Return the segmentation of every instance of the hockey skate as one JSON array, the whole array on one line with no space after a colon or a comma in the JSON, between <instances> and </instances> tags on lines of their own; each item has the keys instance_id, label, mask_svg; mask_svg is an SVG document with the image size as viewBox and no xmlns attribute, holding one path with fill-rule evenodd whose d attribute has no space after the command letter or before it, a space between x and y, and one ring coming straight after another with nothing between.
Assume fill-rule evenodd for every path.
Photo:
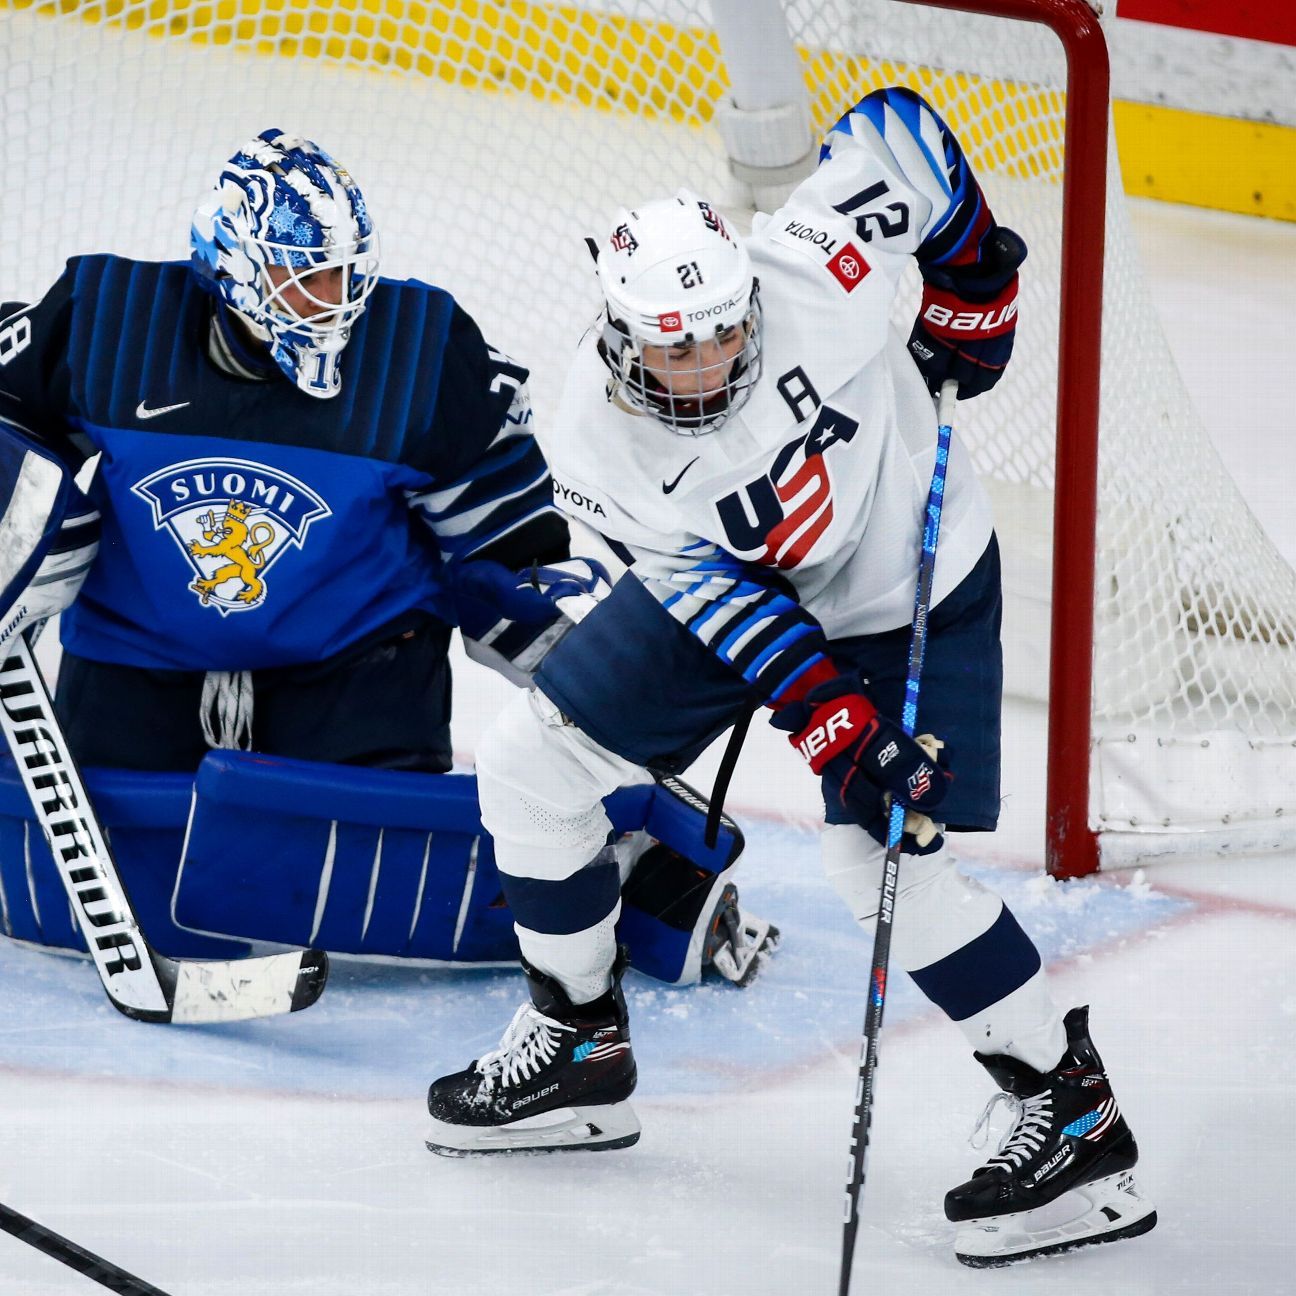
<instances>
[{"instance_id":1,"label":"hockey skate","mask_svg":"<svg viewBox=\"0 0 1296 1296\"><path fill-rule=\"evenodd\" d=\"M740 986L747 986L759 971L763 957L777 948L780 937L779 929L766 920L761 919L740 907L738 892L732 884L724 884L708 925L702 955L702 969L711 968L724 978Z\"/></svg>"},{"instance_id":2,"label":"hockey skate","mask_svg":"<svg viewBox=\"0 0 1296 1296\"><path fill-rule=\"evenodd\" d=\"M522 962L532 997L515 1015L498 1048L482 1056L464 1070L433 1082L427 1097L433 1127L426 1146L435 1153L450 1156L585 1149L604 1150L629 1146L639 1141L640 1125L628 1101L637 1079L620 979L627 962L622 952L613 967L613 988L589 1004L573 1005L559 983Z\"/></svg>"},{"instance_id":3,"label":"hockey skate","mask_svg":"<svg viewBox=\"0 0 1296 1296\"><path fill-rule=\"evenodd\" d=\"M958 1225L955 1249L957 1260L974 1267L996 1267L1031 1258L1148 1233L1157 1223L1156 1210L1140 1191L1132 1172L1139 1156L1136 1143L1116 1103L1101 1061L1088 1035L1088 1008L1080 1007L1066 1014L1067 1052L1054 1070L1044 1074L1009 1056L975 1054L1004 1092L992 1098L976 1127L979 1133L1000 1101L1009 1103L1017 1115L999 1150L969 1181L951 1190L944 1199L947 1218Z\"/></svg>"},{"instance_id":4,"label":"hockey skate","mask_svg":"<svg viewBox=\"0 0 1296 1296\"><path fill-rule=\"evenodd\" d=\"M623 898L676 930L690 934L689 947L683 963L690 971L683 981L698 981L709 970L740 986L747 986L759 972L764 957L776 948L781 937L777 927L742 908L736 887L721 873L708 872L660 842L653 842L637 854L623 888Z\"/></svg>"}]
</instances>

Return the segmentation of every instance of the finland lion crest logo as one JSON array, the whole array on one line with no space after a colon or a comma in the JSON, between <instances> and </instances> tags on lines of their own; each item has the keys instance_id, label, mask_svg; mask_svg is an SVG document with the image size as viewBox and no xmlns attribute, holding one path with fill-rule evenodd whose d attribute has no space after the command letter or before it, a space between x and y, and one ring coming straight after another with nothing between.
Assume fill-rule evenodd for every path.
<instances>
[{"instance_id":1,"label":"finland lion crest logo","mask_svg":"<svg viewBox=\"0 0 1296 1296\"><path fill-rule=\"evenodd\" d=\"M155 530L167 530L190 564L195 577L188 586L203 606L216 608L223 616L261 606L267 595L266 573L290 544L302 548L311 523L332 514L324 500L301 481L281 471L254 462L225 458L191 460L165 467L133 485L132 492L151 506Z\"/></svg>"}]
</instances>

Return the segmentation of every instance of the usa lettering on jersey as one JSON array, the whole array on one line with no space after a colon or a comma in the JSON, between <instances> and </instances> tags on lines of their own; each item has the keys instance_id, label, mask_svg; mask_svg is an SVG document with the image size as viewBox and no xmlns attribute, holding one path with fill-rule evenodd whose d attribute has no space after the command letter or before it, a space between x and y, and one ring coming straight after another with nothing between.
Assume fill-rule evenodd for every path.
<instances>
[{"instance_id":1,"label":"usa lettering on jersey","mask_svg":"<svg viewBox=\"0 0 1296 1296\"><path fill-rule=\"evenodd\" d=\"M834 519L833 486L825 454L832 445L851 442L859 428L858 421L841 411L822 405L811 429L787 442L777 454L768 472L718 500L716 509L731 550L765 565L791 570L803 563Z\"/></svg>"}]
</instances>

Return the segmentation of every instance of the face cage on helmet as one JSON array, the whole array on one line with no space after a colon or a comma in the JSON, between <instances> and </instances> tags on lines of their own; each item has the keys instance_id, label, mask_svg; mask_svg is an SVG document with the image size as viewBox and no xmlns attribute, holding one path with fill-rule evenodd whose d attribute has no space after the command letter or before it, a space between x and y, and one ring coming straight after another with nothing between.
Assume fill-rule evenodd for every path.
<instances>
[{"instance_id":1,"label":"face cage on helmet","mask_svg":"<svg viewBox=\"0 0 1296 1296\"><path fill-rule=\"evenodd\" d=\"M354 243L324 250L259 240L250 240L258 252L261 299L255 322L268 329L275 340L328 354L341 351L377 282L379 259L376 231ZM340 302L327 301L310 290L310 276L333 269L342 269ZM299 316L288 304L283 294L295 286L312 306L321 307L321 313L312 317ZM273 265L288 271L288 277L278 286L271 281L268 268Z\"/></svg>"},{"instance_id":2,"label":"face cage on helmet","mask_svg":"<svg viewBox=\"0 0 1296 1296\"><path fill-rule=\"evenodd\" d=\"M727 367L725 379L717 391L704 397L687 394L677 395L662 387L642 362L643 346L660 344L647 342L617 325L612 325L620 345L618 384L620 397L634 409L649 414L676 434L697 437L715 432L746 403L762 371L762 314L757 289L754 284L749 307L739 327L746 334L743 346L732 358L715 365L702 366L699 361L680 360L669 365L673 372L695 375L700 382L712 370ZM695 346L694 355L701 355Z\"/></svg>"}]
</instances>

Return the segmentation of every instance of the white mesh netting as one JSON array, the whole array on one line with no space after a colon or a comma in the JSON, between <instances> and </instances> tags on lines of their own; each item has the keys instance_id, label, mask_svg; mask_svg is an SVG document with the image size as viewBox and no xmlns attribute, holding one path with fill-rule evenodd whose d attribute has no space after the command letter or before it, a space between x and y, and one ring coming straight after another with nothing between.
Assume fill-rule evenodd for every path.
<instances>
[{"instance_id":1,"label":"white mesh netting","mask_svg":"<svg viewBox=\"0 0 1296 1296\"><path fill-rule=\"evenodd\" d=\"M269 125L307 133L348 165L364 188L382 235L385 273L437 281L457 294L493 342L531 367L538 419L552 414L566 363L597 302L582 234L600 232L615 206L687 185L731 205L743 203L711 118L729 83L705 0L626 0L595 5L394 0L106 0L102 3L0 0L4 168L8 217L0 231L0 298L31 299L55 279L65 256L88 251L185 258L191 209L232 149ZM1091 823L1106 830L1201 832L1244 824L1265 838L1296 808L1296 582L1242 502L1187 401L1145 290L1118 181L1109 185ZM1044 27L881 0L789 0L788 22L804 63L816 131L876 85L904 81L927 95L960 135L999 218L1028 240L1017 355L1001 387L971 407L961 426L992 489L1006 554L1010 688L1043 690L1055 406L1065 82L1061 46Z\"/></svg>"}]
</instances>

